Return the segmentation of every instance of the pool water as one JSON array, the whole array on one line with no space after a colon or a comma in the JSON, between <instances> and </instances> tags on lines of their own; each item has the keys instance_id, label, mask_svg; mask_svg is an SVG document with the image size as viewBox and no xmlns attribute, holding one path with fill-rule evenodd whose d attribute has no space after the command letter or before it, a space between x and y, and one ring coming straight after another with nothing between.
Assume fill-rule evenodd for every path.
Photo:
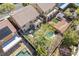
<instances>
[{"instance_id":1,"label":"pool water","mask_svg":"<svg viewBox=\"0 0 79 59\"><path fill-rule=\"evenodd\" d=\"M49 37L50 37L55 33L51 32L48 32L46 35Z\"/></svg>"}]
</instances>

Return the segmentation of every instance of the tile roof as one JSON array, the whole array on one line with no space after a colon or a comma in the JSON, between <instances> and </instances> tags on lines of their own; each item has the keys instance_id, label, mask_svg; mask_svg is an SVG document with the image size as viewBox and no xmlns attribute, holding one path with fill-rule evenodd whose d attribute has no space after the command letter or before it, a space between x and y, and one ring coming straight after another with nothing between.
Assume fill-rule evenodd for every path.
<instances>
[{"instance_id":1,"label":"tile roof","mask_svg":"<svg viewBox=\"0 0 79 59\"><path fill-rule=\"evenodd\" d=\"M12 32L16 32L16 30L13 25L8 21L10 20L5 19L7 20L0 21L0 29L4 28L4 27L8 26L9 28Z\"/></svg>"},{"instance_id":2,"label":"tile roof","mask_svg":"<svg viewBox=\"0 0 79 59\"><path fill-rule=\"evenodd\" d=\"M44 12L45 12L49 10L50 9L54 8L56 5L56 3L39 3L37 4L43 11Z\"/></svg>"},{"instance_id":3,"label":"tile roof","mask_svg":"<svg viewBox=\"0 0 79 59\"><path fill-rule=\"evenodd\" d=\"M38 15L39 17L39 13L30 5L27 6L22 8L16 11L12 12L11 18L12 16L13 20L15 20L17 24L21 27L30 21L34 20Z\"/></svg>"}]
</instances>

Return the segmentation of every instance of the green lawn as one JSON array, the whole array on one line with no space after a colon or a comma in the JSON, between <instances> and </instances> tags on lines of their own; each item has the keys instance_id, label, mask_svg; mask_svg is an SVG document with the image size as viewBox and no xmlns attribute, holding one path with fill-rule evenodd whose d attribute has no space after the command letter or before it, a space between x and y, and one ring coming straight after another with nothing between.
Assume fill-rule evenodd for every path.
<instances>
[{"instance_id":1,"label":"green lawn","mask_svg":"<svg viewBox=\"0 0 79 59\"><path fill-rule=\"evenodd\" d=\"M52 19L53 22L58 23L59 19L58 21L55 17L54 19Z\"/></svg>"}]
</instances>

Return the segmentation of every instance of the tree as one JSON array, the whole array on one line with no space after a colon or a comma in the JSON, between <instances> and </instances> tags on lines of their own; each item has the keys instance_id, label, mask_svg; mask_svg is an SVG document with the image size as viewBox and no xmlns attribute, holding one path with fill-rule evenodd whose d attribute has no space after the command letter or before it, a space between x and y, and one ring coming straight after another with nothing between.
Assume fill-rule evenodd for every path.
<instances>
[{"instance_id":1,"label":"tree","mask_svg":"<svg viewBox=\"0 0 79 59\"><path fill-rule=\"evenodd\" d=\"M5 12L9 12L15 9L15 5L11 3L4 3L0 5L0 10L2 13Z\"/></svg>"},{"instance_id":2,"label":"tree","mask_svg":"<svg viewBox=\"0 0 79 59\"><path fill-rule=\"evenodd\" d=\"M30 4L28 3L22 3L22 4L24 7Z\"/></svg>"},{"instance_id":3,"label":"tree","mask_svg":"<svg viewBox=\"0 0 79 59\"><path fill-rule=\"evenodd\" d=\"M70 8L74 8L77 9L79 7L73 3L70 3L68 7Z\"/></svg>"},{"instance_id":4,"label":"tree","mask_svg":"<svg viewBox=\"0 0 79 59\"><path fill-rule=\"evenodd\" d=\"M79 14L79 8L78 6L77 11L76 9L78 16Z\"/></svg>"},{"instance_id":5,"label":"tree","mask_svg":"<svg viewBox=\"0 0 79 59\"><path fill-rule=\"evenodd\" d=\"M37 40L34 45L35 45L37 53L37 54L42 56L43 54L43 56L47 55L47 51L45 45L46 47L46 43L49 41L47 40L42 36L38 37L35 39Z\"/></svg>"},{"instance_id":6,"label":"tree","mask_svg":"<svg viewBox=\"0 0 79 59\"><path fill-rule=\"evenodd\" d=\"M63 45L69 46L73 45L77 45L78 43L79 36L78 35L76 31L74 30L70 30L68 31L64 34L64 38Z\"/></svg>"}]
</instances>

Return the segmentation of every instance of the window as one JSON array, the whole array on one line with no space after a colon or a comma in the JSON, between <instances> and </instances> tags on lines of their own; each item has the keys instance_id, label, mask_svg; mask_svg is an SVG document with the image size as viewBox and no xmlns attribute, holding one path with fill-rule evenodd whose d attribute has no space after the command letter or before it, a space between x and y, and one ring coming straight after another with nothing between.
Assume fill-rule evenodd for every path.
<instances>
[{"instance_id":1,"label":"window","mask_svg":"<svg viewBox=\"0 0 79 59\"><path fill-rule=\"evenodd\" d=\"M7 27L3 27L5 28L0 29L0 40L1 40L5 37L12 33L12 31Z\"/></svg>"}]
</instances>

